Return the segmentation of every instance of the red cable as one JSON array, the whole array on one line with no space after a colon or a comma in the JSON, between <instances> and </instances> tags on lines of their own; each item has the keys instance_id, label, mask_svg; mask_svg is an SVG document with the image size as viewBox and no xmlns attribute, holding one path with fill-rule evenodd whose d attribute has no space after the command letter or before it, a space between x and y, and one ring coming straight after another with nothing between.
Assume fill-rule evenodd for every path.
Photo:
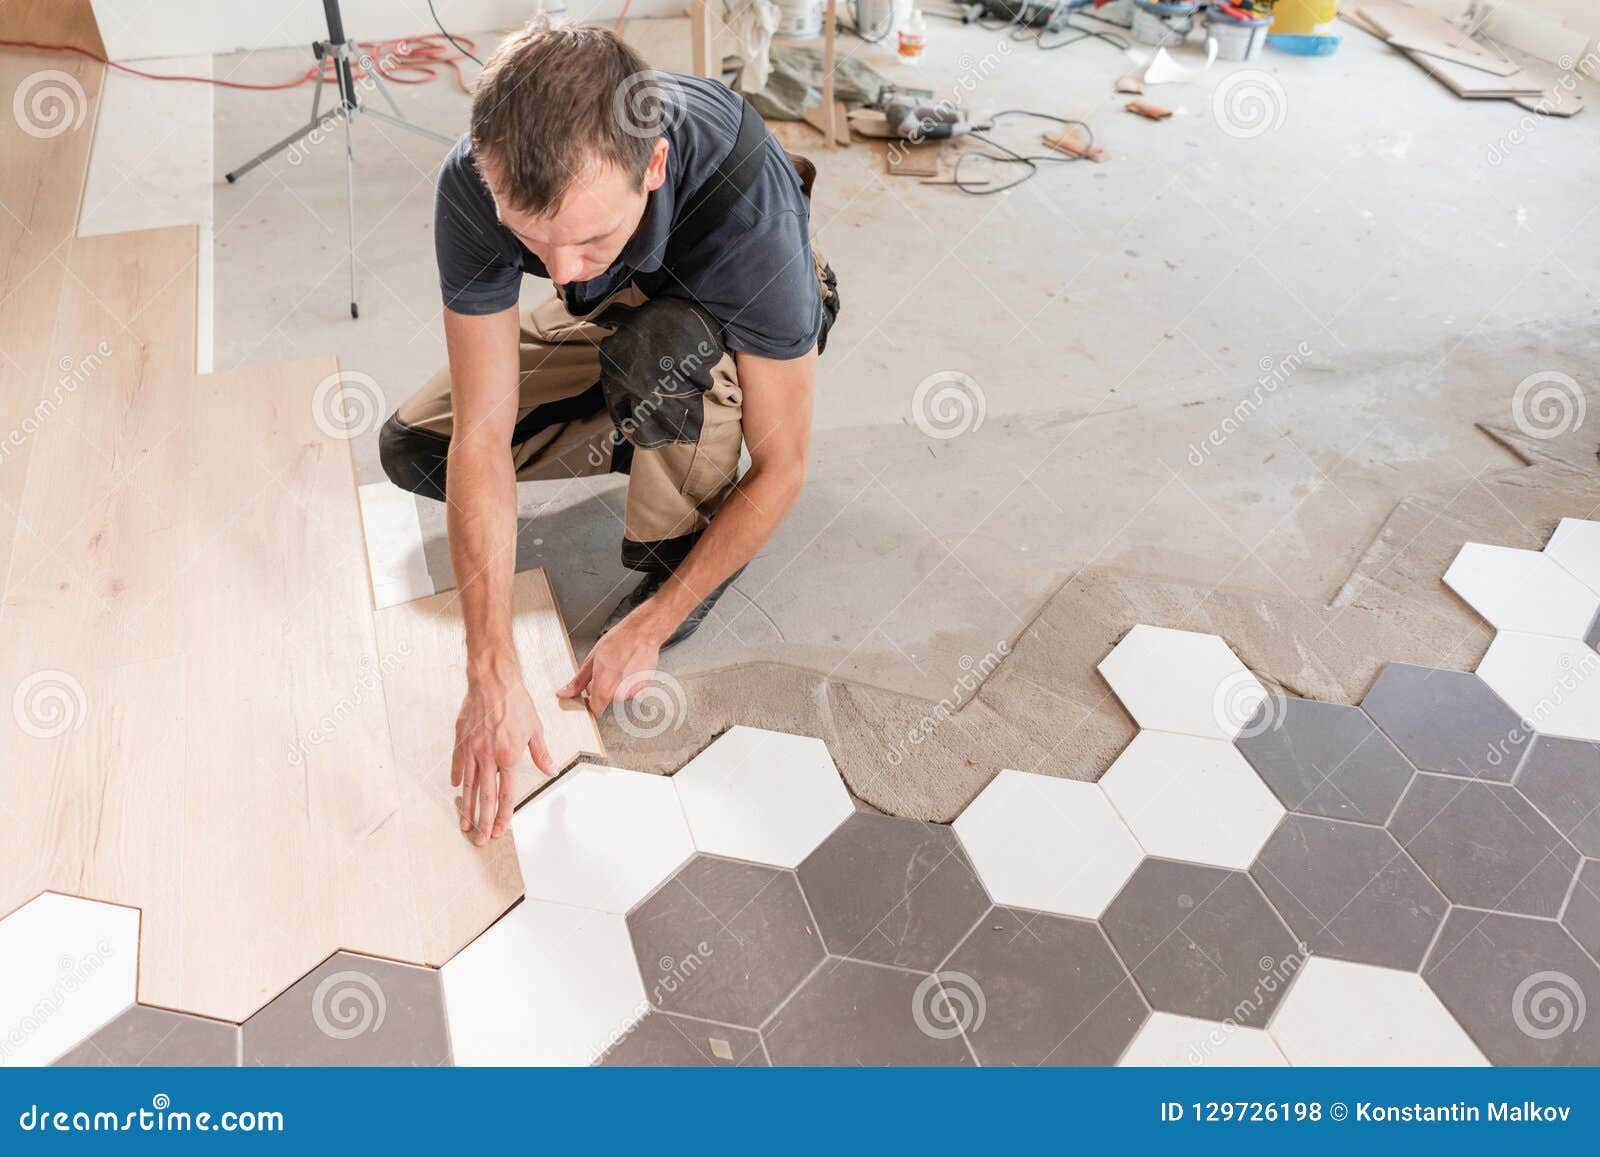
<instances>
[{"instance_id":1,"label":"red cable","mask_svg":"<svg viewBox=\"0 0 1600 1157\"><path fill-rule=\"evenodd\" d=\"M359 44L376 65L379 75L398 84L424 84L438 78L441 68L448 66L453 70L456 83L462 92L471 93L462 73L460 62L467 58L466 53L457 50L440 34L429 34ZM154 74L112 61L103 56L78 46L18 40L0 39L0 46L75 53L122 72L149 80L203 83L226 88L256 91L275 91L297 87L320 76L323 83L334 83L333 58L325 57L294 80L272 84L256 84L199 76ZM363 79L367 74L352 59L351 66L354 79ZM475 42L466 37L456 37L470 51L476 48Z\"/></svg>"},{"instance_id":2,"label":"red cable","mask_svg":"<svg viewBox=\"0 0 1600 1157\"><path fill-rule=\"evenodd\" d=\"M623 6L614 25L613 34L620 34L625 19L631 5L631 0L624 0Z\"/></svg>"}]
</instances>

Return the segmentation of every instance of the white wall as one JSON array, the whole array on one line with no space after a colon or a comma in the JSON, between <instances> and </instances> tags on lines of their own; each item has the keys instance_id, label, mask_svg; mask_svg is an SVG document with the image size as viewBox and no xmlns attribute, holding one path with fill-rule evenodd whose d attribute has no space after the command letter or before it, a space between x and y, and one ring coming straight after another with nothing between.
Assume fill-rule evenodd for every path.
<instances>
[{"instance_id":1,"label":"white wall","mask_svg":"<svg viewBox=\"0 0 1600 1157\"><path fill-rule=\"evenodd\" d=\"M109 57L120 60L195 54L221 54L275 47L308 45L327 33L321 0L91 0ZM436 31L424 0L342 0L346 34L361 40L375 40ZM433 0L444 26L454 33L511 28L522 24L537 10L537 0ZM600 20L617 16L623 0L566 0L568 18ZM685 9L684 0L633 0L630 17L680 15ZM554 8L561 0L546 0L547 8Z\"/></svg>"}]
</instances>

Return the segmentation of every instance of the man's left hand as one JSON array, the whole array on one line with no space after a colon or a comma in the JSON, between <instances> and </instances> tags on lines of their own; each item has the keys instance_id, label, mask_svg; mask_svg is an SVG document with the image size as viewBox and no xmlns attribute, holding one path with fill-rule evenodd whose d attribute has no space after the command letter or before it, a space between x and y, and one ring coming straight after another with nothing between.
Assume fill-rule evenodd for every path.
<instances>
[{"instance_id":1,"label":"man's left hand","mask_svg":"<svg viewBox=\"0 0 1600 1157\"><path fill-rule=\"evenodd\" d=\"M647 604L636 609L597 641L572 681L558 691L560 698L577 698L587 689L589 710L598 718L613 703L635 698L651 686L658 661L662 637Z\"/></svg>"}]
</instances>

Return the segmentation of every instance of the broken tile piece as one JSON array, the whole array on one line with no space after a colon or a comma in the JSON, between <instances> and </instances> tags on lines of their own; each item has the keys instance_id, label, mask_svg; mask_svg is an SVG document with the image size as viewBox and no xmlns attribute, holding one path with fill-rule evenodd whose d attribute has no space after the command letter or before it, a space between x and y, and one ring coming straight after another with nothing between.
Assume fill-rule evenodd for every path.
<instances>
[{"instance_id":1,"label":"broken tile piece","mask_svg":"<svg viewBox=\"0 0 1600 1157\"><path fill-rule=\"evenodd\" d=\"M1576 739L1600 740L1600 677L1600 652L1581 641L1506 631L1498 632L1476 670L1481 679L1538 732Z\"/></svg>"},{"instance_id":2,"label":"broken tile piece","mask_svg":"<svg viewBox=\"0 0 1600 1157\"><path fill-rule=\"evenodd\" d=\"M1148 1019L1117 1063L1119 1067L1280 1067L1288 1063L1265 1030L1163 1012L1154 1012Z\"/></svg>"},{"instance_id":3,"label":"broken tile piece","mask_svg":"<svg viewBox=\"0 0 1600 1157\"><path fill-rule=\"evenodd\" d=\"M1143 729L1100 779L1100 786L1139 842L1150 855L1243 869L1248 868L1284 814L1284 808L1234 746L1222 740Z\"/></svg>"},{"instance_id":4,"label":"broken tile piece","mask_svg":"<svg viewBox=\"0 0 1600 1157\"><path fill-rule=\"evenodd\" d=\"M567 773L517 811L511 826L527 897L624 915L695 852L676 789L667 777L595 765L582 765Z\"/></svg>"},{"instance_id":5,"label":"broken tile piece","mask_svg":"<svg viewBox=\"0 0 1600 1157\"><path fill-rule=\"evenodd\" d=\"M1262 704L1259 715L1236 740L1236 746L1282 803L1291 811L1367 823L1384 823L1415 771L1404 757L1360 708L1311 700L1273 696Z\"/></svg>"},{"instance_id":6,"label":"broken tile piece","mask_svg":"<svg viewBox=\"0 0 1600 1157\"><path fill-rule=\"evenodd\" d=\"M0 961L4 961L5 980L0 985L0 1066L48 1064L93 1034L135 1002L140 915L136 909L46 891L0 920Z\"/></svg>"},{"instance_id":7,"label":"broken tile piece","mask_svg":"<svg viewBox=\"0 0 1600 1157\"><path fill-rule=\"evenodd\" d=\"M855 810L825 744L817 739L736 725L673 776L696 847L702 852L794 868Z\"/></svg>"},{"instance_id":8,"label":"broken tile piece","mask_svg":"<svg viewBox=\"0 0 1600 1157\"><path fill-rule=\"evenodd\" d=\"M957 818L953 826L991 897L999 904L1096 919L1142 859L1143 850L1098 784L1003 769Z\"/></svg>"},{"instance_id":9,"label":"broken tile piece","mask_svg":"<svg viewBox=\"0 0 1600 1157\"><path fill-rule=\"evenodd\" d=\"M1600 596L1562 567L1552 556L1543 552L1473 543L1463 545L1443 577L1445 583L1497 629L1582 639L1600 610Z\"/></svg>"},{"instance_id":10,"label":"broken tile piece","mask_svg":"<svg viewBox=\"0 0 1600 1157\"><path fill-rule=\"evenodd\" d=\"M990 900L951 827L906 819L860 813L853 815L801 864L797 874L827 949L835 955L933 971L990 906Z\"/></svg>"},{"instance_id":11,"label":"broken tile piece","mask_svg":"<svg viewBox=\"0 0 1600 1157\"><path fill-rule=\"evenodd\" d=\"M1097 668L1140 727L1214 738L1233 739L1256 713L1267 692L1218 636L1139 624L1131 628Z\"/></svg>"},{"instance_id":12,"label":"broken tile piece","mask_svg":"<svg viewBox=\"0 0 1600 1157\"><path fill-rule=\"evenodd\" d=\"M1518 715L1479 675L1400 663L1387 663L1360 705L1415 766L1422 770L1509 782L1532 735Z\"/></svg>"},{"instance_id":13,"label":"broken tile piece","mask_svg":"<svg viewBox=\"0 0 1600 1157\"><path fill-rule=\"evenodd\" d=\"M1481 1066L1487 1063L1480 1051L1418 974L1314 956L1307 961L1269 1026L1269 1032L1293 1066Z\"/></svg>"}]
</instances>

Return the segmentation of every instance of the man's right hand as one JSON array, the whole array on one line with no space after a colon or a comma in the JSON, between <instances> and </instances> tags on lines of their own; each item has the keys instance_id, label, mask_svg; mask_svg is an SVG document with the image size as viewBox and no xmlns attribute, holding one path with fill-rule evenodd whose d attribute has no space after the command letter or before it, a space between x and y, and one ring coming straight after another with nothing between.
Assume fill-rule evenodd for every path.
<instances>
[{"instance_id":1,"label":"man's right hand","mask_svg":"<svg viewBox=\"0 0 1600 1157\"><path fill-rule=\"evenodd\" d=\"M458 717L451 771L451 786L462 788L461 831L473 831L473 843L481 846L508 830L514 809L514 770L525 751L545 776L554 774L538 714L515 665L498 664L469 673L467 691Z\"/></svg>"}]
</instances>

